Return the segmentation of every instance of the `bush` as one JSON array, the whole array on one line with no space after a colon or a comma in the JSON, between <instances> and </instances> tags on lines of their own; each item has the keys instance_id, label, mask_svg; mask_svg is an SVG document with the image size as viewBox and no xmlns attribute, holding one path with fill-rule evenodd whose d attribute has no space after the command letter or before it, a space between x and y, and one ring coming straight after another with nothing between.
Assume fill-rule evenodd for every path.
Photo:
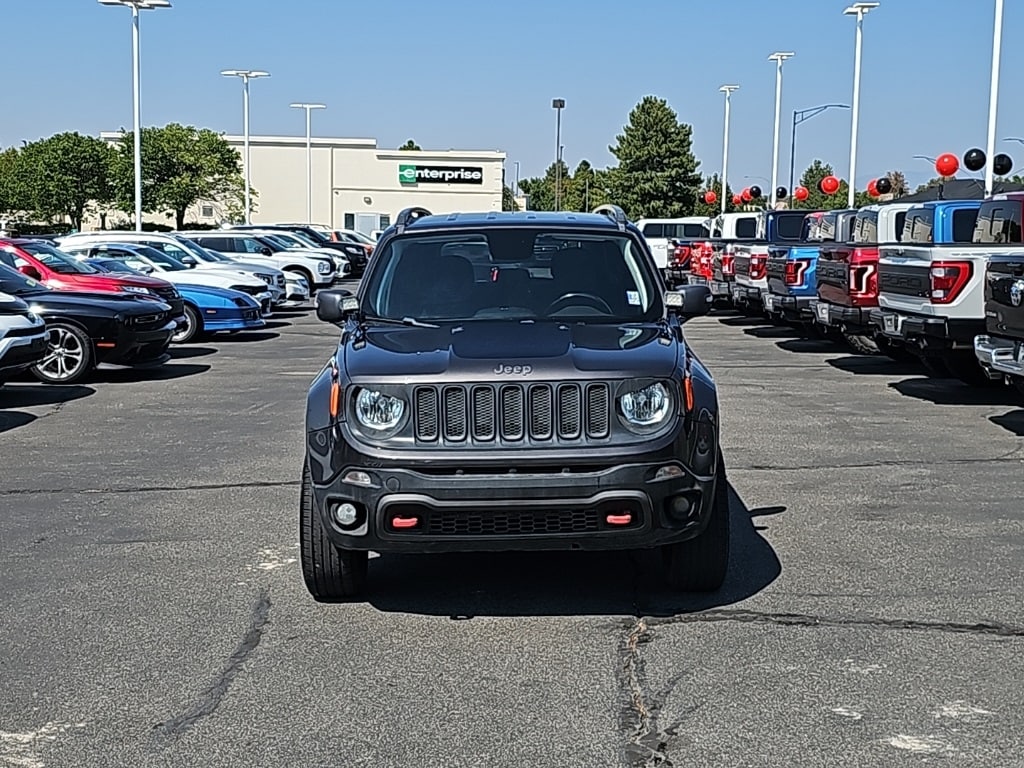
<instances>
[{"instance_id":1,"label":"bush","mask_svg":"<svg viewBox=\"0 0 1024 768\"><path fill-rule=\"evenodd\" d=\"M157 223L143 222L142 227L142 231L147 232L171 232L174 228L171 226ZM129 222L125 222L109 227L110 231L134 231L134 225Z\"/></svg>"},{"instance_id":2,"label":"bush","mask_svg":"<svg viewBox=\"0 0 1024 768\"><path fill-rule=\"evenodd\" d=\"M64 222L49 224L45 224L14 222L9 222L7 228L12 237L44 235L65 235L70 233L73 228L70 224Z\"/></svg>"}]
</instances>

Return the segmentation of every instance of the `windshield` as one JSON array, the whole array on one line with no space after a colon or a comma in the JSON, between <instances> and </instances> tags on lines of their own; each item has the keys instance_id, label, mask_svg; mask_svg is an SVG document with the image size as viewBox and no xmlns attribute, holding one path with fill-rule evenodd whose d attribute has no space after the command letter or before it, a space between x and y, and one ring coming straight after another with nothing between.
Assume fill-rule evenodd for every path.
<instances>
[{"instance_id":1,"label":"windshield","mask_svg":"<svg viewBox=\"0 0 1024 768\"><path fill-rule=\"evenodd\" d=\"M112 273L120 273L136 275L143 275L145 274L133 268L126 263L114 258L106 258L102 259L90 259L87 263L104 271Z\"/></svg>"},{"instance_id":2,"label":"windshield","mask_svg":"<svg viewBox=\"0 0 1024 768\"><path fill-rule=\"evenodd\" d=\"M98 270L75 259L71 256L45 243L39 242L19 243L17 248L33 256L50 270L59 274L98 274Z\"/></svg>"},{"instance_id":3,"label":"windshield","mask_svg":"<svg viewBox=\"0 0 1024 768\"><path fill-rule=\"evenodd\" d=\"M290 231L284 235L297 245L305 247L316 247L320 245L322 241L315 240L310 236L303 232L297 231Z\"/></svg>"},{"instance_id":4,"label":"windshield","mask_svg":"<svg viewBox=\"0 0 1024 768\"><path fill-rule=\"evenodd\" d=\"M877 235L878 211L862 210L857 213L853 229L853 241L856 243L877 243Z\"/></svg>"},{"instance_id":5,"label":"windshield","mask_svg":"<svg viewBox=\"0 0 1024 768\"><path fill-rule=\"evenodd\" d=\"M184 245L195 256L204 261L229 261L231 260L221 254L204 248L194 241L182 236L173 236L176 240Z\"/></svg>"},{"instance_id":6,"label":"windshield","mask_svg":"<svg viewBox=\"0 0 1024 768\"><path fill-rule=\"evenodd\" d=\"M456 322L492 319L582 321L606 323L651 322L662 318L662 300L642 246L626 234L578 234L518 228L404 237L390 242L379 255L363 297L367 315L396 320L412 319L427 322Z\"/></svg>"},{"instance_id":7,"label":"windshield","mask_svg":"<svg viewBox=\"0 0 1024 768\"><path fill-rule=\"evenodd\" d=\"M342 233L347 237L367 245L375 245L376 241L363 233L356 231Z\"/></svg>"},{"instance_id":8,"label":"windshield","mask_svg":"<svg viewBox=\"0 0 1024 768\"><path fill-rule=\"evenodd\" d=\"M301 247L301 243L287 240L287 239L275 233L273 234L259 235L260 239L268 242L276 248L285 249L293 249Z\"/></svg>"},{"instance_id":9,"label":"windshield","mask_svg":"<svg viewBox=\"0 0 1024 768\"><path fill-rule=\"evenodd\" d=\"M0 292L18 296L24 296L46 292L50 290L37 281L27 277L0 262Z\"/></svg>"}]
</instances>

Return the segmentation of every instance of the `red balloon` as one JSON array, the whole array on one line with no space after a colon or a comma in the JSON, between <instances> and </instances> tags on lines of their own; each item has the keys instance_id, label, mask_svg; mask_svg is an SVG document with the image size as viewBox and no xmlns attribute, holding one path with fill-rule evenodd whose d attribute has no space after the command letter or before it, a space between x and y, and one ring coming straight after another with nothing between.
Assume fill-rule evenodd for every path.
<instances>
[{"instance_id":1,"label":"red balloon","mask_svg":"<svg viewBox=\"0 0 1024 768\"><path fill-rule=\"evenodd\" d=\"M704 196L704 201L708 204L714 204L717 199L716 193L712 190L708 190Z\"/></svg>"},{"instance_id":2,"label":"red balloon","mask_svg":"<svg viewBox=\"0 0 1024 768\"><path fill-rule=\"evenodd\" d=\"M868 194L872 197L876 197L880 194L877 189L877 180L873 179L867 184L867 190Z\"/></svg>"},{"instance_id":3,"label":"red balloon","mask_svg":"<svg viewBox=\"0 0 1024 768\"><path fill-rule=\"evenodd\" d=\"M809 195L809 191L806 187L798 186L793 192L793 196L799 201L803 201L807 199Z\"/></svg>"},{"instance_id":4,"label":"red balloon","mask_svg":"<svg viewBox=\"0 0 1024 768\"><path fill-rule=\"evenodd\" d=\"M740 205L743 201L743 199L740 194L734 194L732 198L732 201L734 205Z\"/></svg>"},{"instance_id":5,"label":"red balloon","mask_svg":"<svg viewBox=\"0 0 1024 768\"><path fill-rule=\"evenodd\" d=\"M953 153L945 153L936 158L935 167L940 176L945 177L951 177L955 175L959 169L959 160Z\"/></svg>"},{"instance_id":6,"label":"red balloon","mask_svg":"<svg viewBox=\"0 0 1024 768\"><path fill-rule=\"evenodd\" d=\"M840 182L835 176L830 175L823 178L821 182L821 187L823 192L830 195L834 194L839 190Z\"/></svg>"},{"instance_id":7,"label":"red balloon","mask_svg":"<svg viewBox=\"0 0 1024 768\"><path fill-rule=\"evenodd\" d=\"M752 196L749 187L743 189L741 193L742 200L748 202L752 200Z\"/></svg>"}]
</instances>

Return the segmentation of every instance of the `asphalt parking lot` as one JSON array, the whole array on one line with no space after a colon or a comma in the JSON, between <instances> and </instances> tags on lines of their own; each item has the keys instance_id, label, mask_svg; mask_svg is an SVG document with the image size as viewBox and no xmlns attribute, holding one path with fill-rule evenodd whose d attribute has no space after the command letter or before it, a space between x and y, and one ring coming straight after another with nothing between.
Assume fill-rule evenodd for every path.
<instances>
[{"instance_id":1,"label":"asphalt parking lot","mask_svg":"<svg viewBox=\"0 0 1024 768\"><path fill-rule=\"evenodd\" d=\"M553 554L374 558L366 603L319 606L305 593L298 566L297 510L305 389L332 349L337 332L306 313L277 314L264 331L180 348L159 375L110 373L76 388L13 384L0 391L0 767L112 766L765 766L1024 765L1024 413L1009 390L977 391L956 382L929 380L910 366L847 354L843 349L738 317L705 317L688 325L688 336L720 383L735 539L731 573L722 594L700 599L674 597L658 584L653 558L637 554Z\"/></svg>"}]
</instances>

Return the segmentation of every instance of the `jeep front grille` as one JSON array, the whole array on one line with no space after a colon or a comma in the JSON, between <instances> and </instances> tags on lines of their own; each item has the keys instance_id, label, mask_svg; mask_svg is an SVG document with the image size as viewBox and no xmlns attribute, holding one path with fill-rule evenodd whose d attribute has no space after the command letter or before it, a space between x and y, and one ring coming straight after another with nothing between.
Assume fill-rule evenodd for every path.
<instances>
[{"instance_id":1,"label":"jeep front grille","mask_svg":"<svg viewBox=\"0 0 1024 768\"><path fill-rule=\"evenodd\" d=\"M608 383L533 384L425 386L416 388L412 397L414 433L418 443L456 443L577 442L583 439L601 439L609 436L611 420L611 393Z\"/></svg>"}]
</instances>

